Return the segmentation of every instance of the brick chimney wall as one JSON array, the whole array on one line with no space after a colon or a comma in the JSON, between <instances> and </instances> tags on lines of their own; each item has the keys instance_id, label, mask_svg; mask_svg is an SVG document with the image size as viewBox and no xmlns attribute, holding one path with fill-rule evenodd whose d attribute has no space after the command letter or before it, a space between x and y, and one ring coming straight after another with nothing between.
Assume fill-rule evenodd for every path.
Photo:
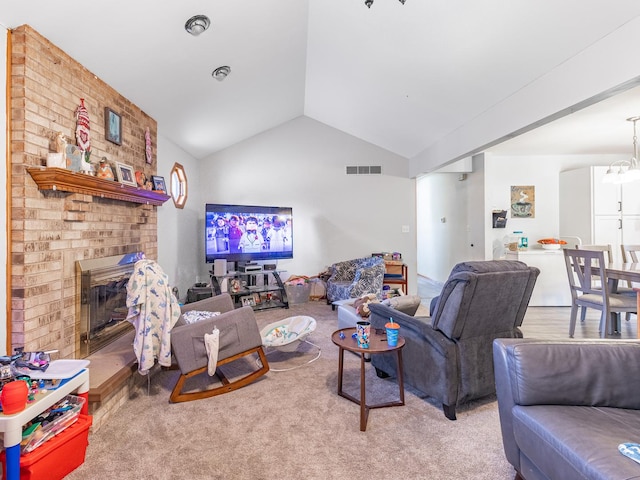
<instances>
[{"instance_id":1,"label":"brick chimney wall","mask_svg":"<svg viewBox=\"0 0 640 480\"><path fill-rule=\"evenodd\" d=\"M47 153L55 151L55 135L61 131L70 143L75 144L76 110L83 97L90 116L92 163L105 156L112 167L117 160L143 172L149 177L156 174L157 122L29 26L25 25L12 31L10 92L11 98L10 144L11 158L11 331L12 347L24 346L26 351L59 350L61 358L74 358L78 349L76 334L79 323L79 292L75 261L142 251L151 259L157 259L157 207L78 194L39 190L25 167L45 165ZM104 114L106 106L122 116L122 146L111 143L105 139ZM145 131L148 127L152 134L153 164L147 164L145 158Z\"/></svg>"}]
</instances>

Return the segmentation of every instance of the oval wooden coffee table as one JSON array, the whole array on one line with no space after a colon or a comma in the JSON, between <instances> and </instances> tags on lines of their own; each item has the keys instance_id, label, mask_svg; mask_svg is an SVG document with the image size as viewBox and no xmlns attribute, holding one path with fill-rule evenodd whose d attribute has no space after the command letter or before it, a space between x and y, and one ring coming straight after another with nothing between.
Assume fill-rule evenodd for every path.
<instances>
[{"instance_id":1,"label":"oval wooden coffee table","mask_svg":"<svg viewBox=\"0 0 640 480\"><path fill-rule=\"evenodd\" d=\"M405 345L405 341L403 337L399 336L397 346L391 347L387 345L386 333L378 333L372 327L370 337L369 348L362 348L358 347L356 339L351 336L356 332L356 328L345 328L335 331L332 335L332 342L339 347L338 395L344 397L360 406L360 431L365 431L367 423L368 415L370 409L404 405L403 365L402 362L402 349ZM374 405L367 405L366 400L365 369L365 354L379 354L389 352L395 352L397 356L397 375L399 390L399 401L395 401ZM360 400L342 391L344 352L345 350L360 354L361 359L360 376ZM339 335L344 333L344 339Z\"/></svg>"}]
</instances>

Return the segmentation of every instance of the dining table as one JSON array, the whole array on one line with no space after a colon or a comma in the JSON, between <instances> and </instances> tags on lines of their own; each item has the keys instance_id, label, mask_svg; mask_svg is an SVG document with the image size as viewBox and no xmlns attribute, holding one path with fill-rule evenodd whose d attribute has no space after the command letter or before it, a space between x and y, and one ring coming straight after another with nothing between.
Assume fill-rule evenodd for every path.
<instances>
[{"instance_id":1,"label":"dining table","mask_svg":"<svg viewBox=\"0 0 640 480\"><path fill-rule=\"evenodd\" d=\"M610 285L610 291L616 292L619 281L628 281L639 285L639 287L633 289L636 290L637 306L639 312L640 310L640 263L630 263L615 262L607 264L606 273ZM640 338L640 316L636 314L637 322L637 337Z\"/></svg>"}]
</instances>

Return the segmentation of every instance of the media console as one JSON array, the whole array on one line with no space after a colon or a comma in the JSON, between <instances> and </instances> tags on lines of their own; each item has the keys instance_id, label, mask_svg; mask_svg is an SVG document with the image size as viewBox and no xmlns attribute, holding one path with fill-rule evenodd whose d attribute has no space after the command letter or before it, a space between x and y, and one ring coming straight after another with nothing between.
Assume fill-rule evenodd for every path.
<instances>
[{"instance_id":1,"label":"media console","mask_svg":"<svg viewBox=\"0 0 640 480\"><path fill-rule=\"evenodd\" d=\"M215 295L220 295L222 292L221 283L227 279L227 291L234 300L236 307L241 306L251 306L255 311L260 310L274 308L289 308L289 304L285 288L280 276L283 270L262 270L262 269L245 271L239 271L229 272L224 275L215 275L213 271L210 272L212 290ZM270 276L273 277L274 282L270 282Z\"/></svg>"}]
</instances>

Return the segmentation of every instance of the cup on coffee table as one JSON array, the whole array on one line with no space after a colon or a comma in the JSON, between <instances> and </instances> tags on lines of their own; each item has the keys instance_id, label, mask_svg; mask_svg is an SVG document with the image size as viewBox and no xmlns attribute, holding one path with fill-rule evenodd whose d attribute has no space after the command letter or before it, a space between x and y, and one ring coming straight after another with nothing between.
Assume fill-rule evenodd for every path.
<instances>
[{"instance_id":1,"label":"cup on coffee table","mask_svg":"<svg viewBox=\"0 0 640 480\"><path fill-rule=\"evenodd\" d=\"M366 321L358 321L356 327L356 338L358 347L363 348L369 348L370 330L370 322Z\"/></svg>"},{"instance_id":2,"label":"cup on coffee table","mask_svg":"<svg viewBox=\"0 0 640 480\"><path fill-rule=\"evenodd\" d=\"M393 347L397 346L400 326L399 324L394 322L391 318L390 321L385 324L386 333L387 337L387 342L388 346Z\"/></svg>"}]
</instances>

